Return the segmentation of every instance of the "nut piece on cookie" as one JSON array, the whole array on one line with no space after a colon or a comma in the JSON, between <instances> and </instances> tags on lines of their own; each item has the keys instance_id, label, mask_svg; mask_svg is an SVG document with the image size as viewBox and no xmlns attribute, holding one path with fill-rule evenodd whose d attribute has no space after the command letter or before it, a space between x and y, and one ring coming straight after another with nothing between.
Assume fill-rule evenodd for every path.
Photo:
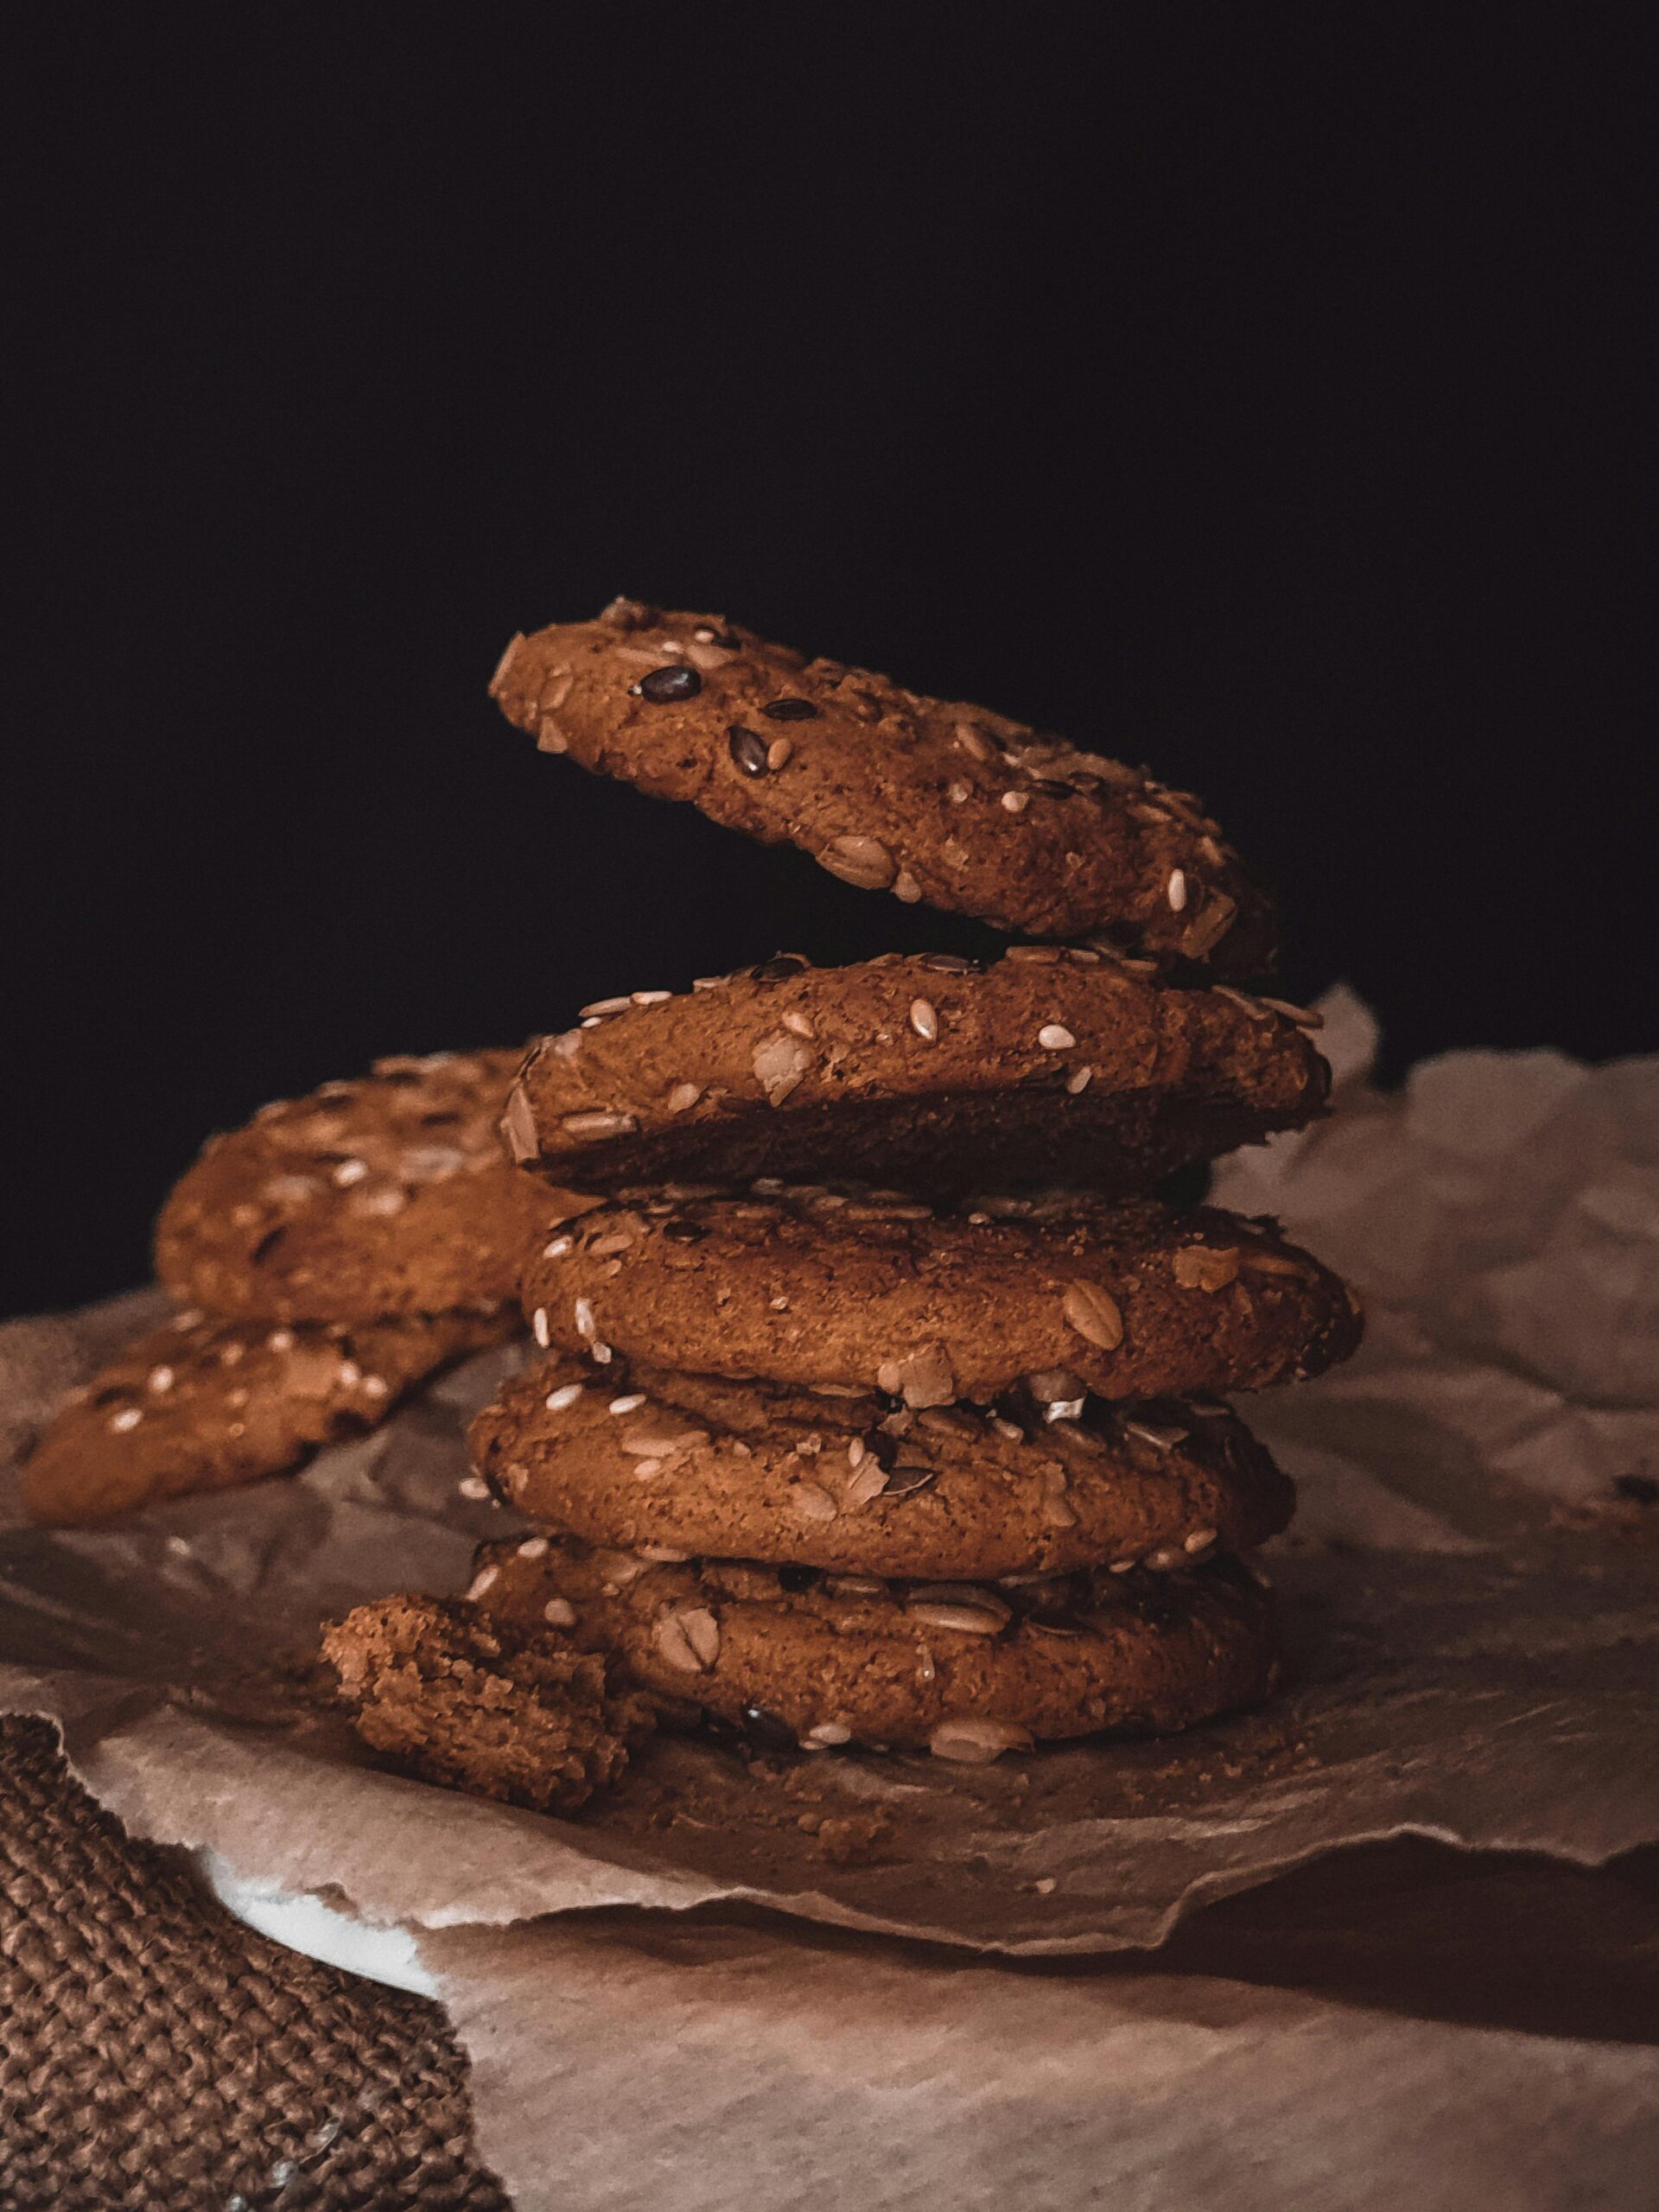
<instances>
[{"instance_id":1,"label":"nut piece on cookie","mask_svg":"<svg viewBox=\"0 0 1659 2212\"><path fill-rule=\"evenodd\" d=\"M385 1419L412 1387L453 1361L512 1334L518 1317L456 1313L349 1326L291 1326L218 1321L189 1313L137 1339L71 1397L42 1433L22 1471L23 1503L35 1522L60 1525L91 1524L170 1498L229 1488L293 1469L321 1446L368 1430Z\"/></svg>"},{"instance_id":2,"label":"nut piece on cookie","mask_svg":"<svg viewBox=\"0 0 1659 2212\"><path fill-rule=\"evenodd\" d=\"M572 1811L621 1777L631 1749L654 1725L650 1706L638 1695L607 1688L607 1662L602 1656L580 1653L549 1630L531 1634L486 1619L467 1601L396 1594L362 1606L324 1629L321 1650L336 1671L356 1731L365 1742L429 1782L543 1811Z\"/></svg>"},{"instance_id":3,"label":"nut piece on cookie","mask_svg":"<svg viewBox=\"0 0 1659 2212\"><path fill-rule=\"evenodd\" d=\"M681 995L650 992L584 1009L584 1022L531 1049L511 1094L503 1133L516 1158L588 1191L661 1182L746 1181L760 1173L801 1181L849 1173L928 1194L999 1185L1069 1185L1123 1195L1145 1189L1168 1171L1311 1122L1325 1111L1329 1070L1298 1020L1232 988L1178 988L1085 948L1022 945L987 966L951 955L887 956L843 967L818 969L790 953Z\"/></svg>"},{"instance_id":4,"label":"nut piece on cookie","mask_svg":"<svg viewBox=\"0 0 1659 2212\"><path fill-rule=\"evenodd\" d=\"M169 1196L156 1226L157 1274L178 1297L215 1313L280 1323L360 1321L458 1309L488 1310L511 1297L524 1246L539 1230L582 1209L584 1201L519 1173L503 1153L497 1128L521 1054L506 1050L378 1060L368 1077L327 1084L306 1097L270 1104L241 1129L211 1140Z\"/></svg>"},{"instance_id":5,"label":"nut piece on cookie","mask_svg":"<svg viewBox=\"0 0 1659 2212\"><path fill-rule=\"evenodd\" d=\"M713 819L766 842L791 842L841 880L1044 938L1103 935L1164 962L1185 958L1224 976L1262 973L1270 966L1274 928L1269 901L1190 794L1160 786L1141 771L983 709L915 695L881 676L769 643L724 619L616 601L595 621L556 625L511 642L489 687L505 716L541 746L662 798L690 801Z\"/></svg>"}]
</instances>

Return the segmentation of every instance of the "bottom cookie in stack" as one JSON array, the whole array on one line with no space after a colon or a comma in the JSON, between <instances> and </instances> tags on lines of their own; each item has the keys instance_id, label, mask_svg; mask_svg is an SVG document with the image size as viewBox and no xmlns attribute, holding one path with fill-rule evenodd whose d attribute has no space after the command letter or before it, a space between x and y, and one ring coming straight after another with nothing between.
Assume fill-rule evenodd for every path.
<instances>
[{"instance_id":1,"label":"bottom cookie in stack","mask_svg":"<svg viewBox=\"0 0 1659 2212\"><path fill-rule=\"evenodd\" d=\"M578 1650L607 1655L627 1681L656 1700L689 1702L747 1733L759 1750L822 1749L853 1743L980 1763L1039 1741L1100 1732L1161 1733L1182 1729L1265 1696L1275 1679L1277 1647L1269 1595L1246 1566L1227 1555L1170 1573L1088 1569L991 1584L918 1581L710 1559L673 1562L587 1545L575 1538L541 1535L484 1548L470 1593L487 1621L523 1637L544 1622L564 1630Z\"/></svg>"}]
</instances>

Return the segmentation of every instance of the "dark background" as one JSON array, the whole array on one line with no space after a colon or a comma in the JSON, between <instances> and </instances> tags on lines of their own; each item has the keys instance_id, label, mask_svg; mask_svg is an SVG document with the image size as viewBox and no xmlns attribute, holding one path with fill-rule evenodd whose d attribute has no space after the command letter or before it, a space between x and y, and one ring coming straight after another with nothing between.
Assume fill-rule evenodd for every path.
<instances>
[{"instance_id":1,"label":"dark background","mask_svg":"<svg viewBox=\"0 0 1659 2212\"><path fill-rule=\"evenodd\" d=\"M1653 846L1630 677L1634 431L1650 395L1627 349L1652 289L1628 227L1643 135L1633 12L1115 7L1004 11L815 6L614 10L598 29L550 9L38 10L8 30L12 577L6 678L4 1311L70 1302L139 1279L151 1212L206 1131L388 1051L514 1040L617 988L667 985L788 945L832 958L973 935L543 757L496 717L483 687L512 631L591 613L615 591L735 614L767 633L1028 716L1198 789L1284 895L1293 995L1347 976L1380 1010L1392 1071L1448 1046L1554 1044L1599 1056L1650 1046Z\"/></svg>"}]
</instances>

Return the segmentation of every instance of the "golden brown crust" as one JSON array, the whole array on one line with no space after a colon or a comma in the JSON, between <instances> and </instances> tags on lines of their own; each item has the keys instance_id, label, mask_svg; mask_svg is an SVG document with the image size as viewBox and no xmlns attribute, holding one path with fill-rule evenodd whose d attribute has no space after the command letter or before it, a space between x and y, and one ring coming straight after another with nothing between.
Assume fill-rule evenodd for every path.
<instances>
[{"instance_id":1,"label":"golden brown crust","mask_svg":"<svg viewBox=\"0 0 1659 2212\"><path fill-rule=\"evenodd\" d=\"M1160 1566L1259 1545L1288 1522L1294 1492L1268 1452L1225 1408L1160 1402L1118 1410L1091 1399L1077 1418L1051 1421L1021 1393L991 1414L959 1406L917 1411L878 1397L828 1398L799 1389L670 1372L638 1363L600 1376L570 1357L558 1354L510 1381L473 1422L474 1461L493 1489L525 1516L611 1548L660 1547L695 1555L802 1564L845 1573L957 1579L1053 1572L1158 1557Z\"/></svg>"},{"instance_id":2,"label":"golden brown crust","mask_svg":"<svg viewBox=\"0 0 1659 2212\"><path fill-rule=\"evenodd\" d=\"M919 696L879 676L772 645L721 619L617 601L595 621L556 625L511 643L490 687L506 717L550 750L662 798L690 801L713 819L767 842L791 842L846 880L1046 938L1108 933L1160 957L1204 961L1217 974L1258 975L1270 964L1274 926L1268 900L1189 794L1168 791L1136 770L974 706Z\"/></svg>"},{"instance_id":3,"label":"golden brown crust","mask_svg":"<svg viewBox=\"0 0 1659 2212\"><path fill-rule=\"evenodd\" d=\"M669 1367L799 1384L886 1389L918 1406L964 1398L985 1403L1032 1376L1048 1401L1093 1392L1113 1400L1216 1395L1314 1373L1348 1356L1359 1338L1359 1311L1338 1278L1268 1228L1213 1209L1179 1214L1151 1200L1112 1206L1070 1194L1052 1203L982 1199L975 1209L946 1211L891 1195L767 1188L748 1198L664 1197L605 1205L532 1249L521 1291L536 1338L601 1361L617 1352Z\"/></svg>"},{"instance_id":4,"label":"golden brown crust","mask_svg":"<svg viewBox=\"0 0 1659 2212\"><path fill-rule=\"evenodd\" d=\"M567 1541L539 1539L484 1548L471 1592L489 1617L527 1633L550 1617L579 1647L612 1653L628 1678L656 1698L692 1700L727 1720L823 1748L849 1740L973 1758L1031 1741L1107 1731L1147 1732L1180 1729L1265 1696L1274 1677L1276 1645L1269 1594L1234 1560L1166 1576L1100 1574L1004 1588L845 1580L727 1562L658 1563Z\"/></svg>"},{"instance_id":5,"label":"golden brown crust","mask_svg":"<svg viewBox=\"0 0 1659 2212\"><path fill-rule=\"evenodd\" d=\"M35 1521L62 1525L97 1522L168 1498L233 1487L296 1467L318 1447L374 1427L415 1384L458 1357L512 1334L518 1317L505 1311L493 1316L454 1313L348 1326L294 1326L221 1322L188 1313L137 1339L71 1398L44 1432L22 1471L23 1502Z\"/></svg>"},{"instance_id":6,"label":"golden brown crust","mask_svg":"<svg viewBox=\"0 0 1659 2212\"><path fill-rule=\"evenodd\" d=\"M513 1169L501 1149L496 1128L520 1054L497 1051L378 1060L369 1077L327 1084L306 1097L270 1105L242 1129L212 1140L169 1196L156 1227L156 1272L175 1294L213 1313L274 1322L351 1321L495 1306L510 1298L526 1241L584 1203Z\"/></svg>"},{"instance_id":7,"label":"golden brown crust","mask_svg":"<svg viewBox=\"0 0 1659 2212\"><path fill-rule=\"evenodd\" d=\"M360 1607L324 1630L322 1649L340 1676L341 1694L362 1739L426 1781L537 1809L570 1812L620 1778L632 1745L654 1725L645 1699L608 1688L605 1658L579 1652L538 1622L531 1637L486 1619L475 1605L417 1595L393 1596Z\"/></svg>"},{"instance_id":8,"label":"golden brown crust","mask_svg":"<svg viewBox=\"0 0 1659 2212\"><path fill-rule=\"evenodd\" d=\"M1329 1071L1300 1027L1275 1007L1233 990L1177 988L1085 950L1027 945L984 969L952 956L890 956L843 968L817 969L789 954L687 995L602 1001L582 1024L535 1046L511 1094L502 1130L514 1155L554 1177L594 1191L665 1181L745 1181L759 1173L793 1179L847 1173L924 1192L1063 1182L1125 1195L1179 1166L1309 1122L1324 1109Z\"/></svg>"}]
</instances>

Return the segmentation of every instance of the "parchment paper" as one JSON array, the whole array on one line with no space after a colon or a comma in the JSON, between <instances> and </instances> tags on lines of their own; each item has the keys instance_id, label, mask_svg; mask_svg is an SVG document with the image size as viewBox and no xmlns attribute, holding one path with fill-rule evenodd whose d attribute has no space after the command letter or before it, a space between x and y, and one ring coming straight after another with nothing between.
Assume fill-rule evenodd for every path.
<instances>
[{"instance_id":1,"label":"parchment paper","mask_svg":"<svg viewBox=\"0 0 1659 2212\"><path fill-rule=\"evenodd\" d=\"M1587 1070L1554 1054L1458 1053L1419 1068L1399 1096L1369 1089L1370 1017L1342 992L1325 1005L1341 1087L1334 1121L1221 1164L1218 1202L1274 1213L1357 1282L1370 1310L1368 1344L1346 1370L1243 1405L1303 1486L1300 1522L1268 1558L1287 1599L1295 1663L1271 1710L1162 1745L1078 1745L975 1770L918 1758L822 1758L764 1777L702 1742L660 1738L614 1799L573 1822L473 1802L385 1773L287 1687L280 1669L327 1614L391 1587L460 1588L475 1539L503 1531L502 1515L459 1498L461 1427L512 1352L472 1362L368 1440L324 1454L300 1478L158 1510L114 1530L0 1535L0 1704L54 1716L88 1784L140 1834L218 1851L238 1872L430 1930L422 1940L478 2065L483 2139L527 2204L643 2202L593 2172L575 2197L540 2167L529 2077L600 2145L620 2122L605 2086L613 2039L637 2055L631 2094L666 2147L711 2093L753 2206L802 2202L801 2175L839 2179L812 2097L851 2099L872 2142L960 2109L947 2149L873 2164L859 2202L910 2202L901 2179L923 2171L964 2202L995 2202L1040 2173L1042 2202L1077 2203L1103 2127L1125 2203L1266 2203L1282 2159L1258 2160L1223 2190L1163 2195L1175 2141L1196 2183L1220 2113L1262 2113L1278 2037L1337 2108L1408 2094L1443 2177L1464 2171L1429 2120L1470 2102L1430 2094L1446 2055L1421 2020L1354 2032L1355 2007L1258 1993L1171 1996L1163 1973L1039 1981L807 1932L619 1927L613 1913L489 1933L490 1926L592 1907L734 1905L1036 1961L1155 1944L1185 1912L1338 1848L1411 1834L1595 1866L1658 1836L1659 1324L1659 1060ZM1459 2024L1460 2062L1526 2106L1520 2135L1548 2168L1548 2143L1653 2144L1652 2050L1589 2049ZM21 1435L106 1343L148 1318L145 1301L0 1332L0 1407ZM845 2014L818 2056L773 1975ZM1351 2160L1323 2202L1378 2205ZM1014 2119L1038 2150L975 2152ZM1033 2050L987 2088L987 2050ZM1003 1975L990 2016L976 1973Z\"/></svg>"}]
</instances>

